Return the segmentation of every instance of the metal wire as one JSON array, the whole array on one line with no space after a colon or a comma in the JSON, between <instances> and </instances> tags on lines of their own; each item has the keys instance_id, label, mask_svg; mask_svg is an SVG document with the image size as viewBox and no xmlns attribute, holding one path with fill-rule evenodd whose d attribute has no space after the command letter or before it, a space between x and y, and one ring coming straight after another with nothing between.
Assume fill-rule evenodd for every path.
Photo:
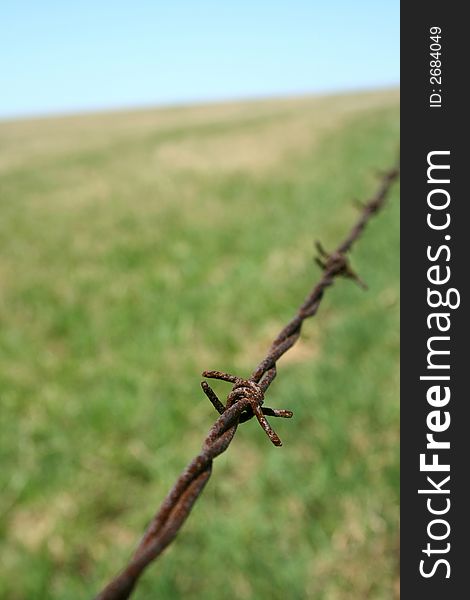
<instances>
[{"instance_id":1,"label":"metal wire","mask_svg":"<svg viewBox=\"0 0 470 600\"><path fill-rule=\"evenodd\" d=\"M202 389L220 415L211 428L203 444L201 452L193 459L181 474L153 518L128 565L97 595L97 600L125 600L130 596L139 578L146 567L161 554L166 547L173 541L207 482L211 474L213 460L229 447L239 424L255 417L274 445L281 446L281 440L271 426L266 417L291 418L293 413L288 410L271 409L263 406L265 393L277 374L276 363L298 340L304 320L316 314L325 291L340 276L355 280L362 287L366 286L349 265L346 255L360 236L371 217L382 208L391 185L399 176L399 166L381 174L379 186L374 196L361 206L360 216L345 239L334 252L328 254L317 241L318 256L316 260L322 270L322 276L290 322L282 329L271 345L265 357L254 370L248 379L217 371L203 371L204 378L223 380L233 384L224 406L206 381L201 382Z\"/></svg>"}]
</instances>

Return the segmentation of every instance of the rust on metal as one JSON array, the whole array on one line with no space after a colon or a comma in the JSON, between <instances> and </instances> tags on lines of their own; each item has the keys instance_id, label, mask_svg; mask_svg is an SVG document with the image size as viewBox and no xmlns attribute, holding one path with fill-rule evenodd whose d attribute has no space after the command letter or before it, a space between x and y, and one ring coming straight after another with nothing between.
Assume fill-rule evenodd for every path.
<instances>
[{"instance_id":1,"label":"rust on metal","mask_svg":"<svg viewBox=\"0 0 470 600\"><path fill-rule=\"evenodd\" d=\"M332 285L337 277L345 277L353 280L365 289L365 284L352 269L346 255L360 236L371 217L382 208L391 185L399 176L398 166L380 175L379 187L374 196L360 206L360 216L343 242L331 253L326 252L320 243L316 243L318 254L316 261L322 271L321 277L290 322L279 332L265 356L248 379L219 371L212 370L202 372L204 378L223 380L233 385L224 405L206 381L201 382L202 389L219 414L203 443L201 451L189 464L179 477L150 523L129 563L97 596L97 600L124 600L129 598L139 578L147 566L158 557L175 538L208 480L211 474L213 460L228 448L236 432L238 425L254 417L275 446L282 446L281 441L266 417L290 418L294 414L289 410L263 407L265 394L277 374L276 362L298 341L304 320L316 314L326 289Z\"/></svg>"}]
</instances>

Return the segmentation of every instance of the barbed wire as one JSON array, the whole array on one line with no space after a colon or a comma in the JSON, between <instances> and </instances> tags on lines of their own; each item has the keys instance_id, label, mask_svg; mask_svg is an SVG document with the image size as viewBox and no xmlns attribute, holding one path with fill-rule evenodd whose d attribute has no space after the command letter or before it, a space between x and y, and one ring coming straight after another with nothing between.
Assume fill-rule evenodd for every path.
<instances>
[{"instance_id":1,"label":"barbed wire","mask_svg":"<svg viewBox=\"0 0 470 600\"><path fill-rule=\"evenodd\" d=\"M281 446L281 441L266 417L290 418L294 414L289 410L263 407L265 393L277 375L276 363L298 340L304 320L316 314L326 289L333 284L337 277L345 277L353 280L365 289L365 284L351 268L346 255L360 236L371 217L382 208L391 185L399 177L399 166L380 174L380 184L374 196L360 206L360 216L343 242L330 254L316 241L318 253L316 261L322 270L322 276L290 322L282 329L271 345L265 357L254 370L248 379L219 371L209 370L202 373L204 378L222 380L233 384L224 406L206 380L201 383L202 389L220 415L211 428L203 444L201 452L192 460L179 477L150 523L129 563L97 596L95 600L125 600L130 596L139 578L147 566L160 555L174 539L191 511L193 505L201 493L211 474L213 460L228 448L237 430L238 425L255 417L274 445Z\"/></svg>"}]
</instances>

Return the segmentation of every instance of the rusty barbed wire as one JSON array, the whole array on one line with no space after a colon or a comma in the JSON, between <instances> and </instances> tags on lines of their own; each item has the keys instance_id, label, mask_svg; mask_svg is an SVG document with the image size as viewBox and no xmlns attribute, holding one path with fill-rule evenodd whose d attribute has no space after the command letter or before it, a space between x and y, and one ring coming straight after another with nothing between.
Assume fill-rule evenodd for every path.
<instances>
[{"instance_id":1,"label":"rusty barbed wire","mask_svg":"<svg viewBox=\"0 0 470 600\"><path fill-rule=\"evenodd\" d=\"M232 388L224 405L206 381L201 382L202 389L220 415L209 431L201 451L189 464L181 474L153 518L128 565L97 595L96 600L125 600L130 596L139 578L146 567L161 554L174 539L190 512L194 503L200 495L211 474L213 460L228 448L236 432L238 425L255 417L274 445L281 446L281 440L271 426L266 417L290 418L294 414L289 410L268 408L263 406L265 393L277 374L276 362L298 341L304 320L316 314L326 289L334 283L335 277L345 277L351 279L365 289L365 284L352 269L346 255L360 236L371 217L382 208L391 185L399 177L399 166L381 174L380 184L374 196L365 203L360 205L361 215L346 238L333 252L329 253L316 241L318 254L316 261L322 270L322 276L290 322L282 329L271 345L265 357L254 370L249 379L214 370L203 371L202 376L208 379L217 379L232 383Z\"/></svg>"}]
</instances>

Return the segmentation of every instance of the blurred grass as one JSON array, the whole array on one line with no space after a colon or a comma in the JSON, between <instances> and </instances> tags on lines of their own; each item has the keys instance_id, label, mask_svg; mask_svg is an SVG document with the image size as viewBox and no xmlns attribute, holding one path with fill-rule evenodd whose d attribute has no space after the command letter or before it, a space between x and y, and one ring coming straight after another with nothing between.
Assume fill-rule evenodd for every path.
<instances>
[{"instance_id":1,"label":"blurred grass","mask_svg":"<svg viewBox=\"0 0 470 600\"><path fill-rule=\"evenodd\" d=\"M19 599L89 598L126 561L148 521L185 463L196 453L216 414L199 388L200 372L208 367L247 375L319 276L312 259L314 238L333 249L358 214L351 199L365 199L376 187L375 169L386 168L394 161L398 143L398 92L388 92L220 105L0 123L0 316L1 598ZM328 293L316 319L306 323L301 343L279 363L279 375L269 392L268 405L295 410L294 420L274 423L285 445L275 450L253 421L242 427L228 452L215 461L213 477L176 542L146 574L134 598L275 599L389 599L396 596L398 548L398 319L398 190L395 186L390 202L353 251L353 265L371 288L366 294L348 281L341 281ZM222 384L216 387L223 398L229 388Z\"/></svg>"}]
</instances>

